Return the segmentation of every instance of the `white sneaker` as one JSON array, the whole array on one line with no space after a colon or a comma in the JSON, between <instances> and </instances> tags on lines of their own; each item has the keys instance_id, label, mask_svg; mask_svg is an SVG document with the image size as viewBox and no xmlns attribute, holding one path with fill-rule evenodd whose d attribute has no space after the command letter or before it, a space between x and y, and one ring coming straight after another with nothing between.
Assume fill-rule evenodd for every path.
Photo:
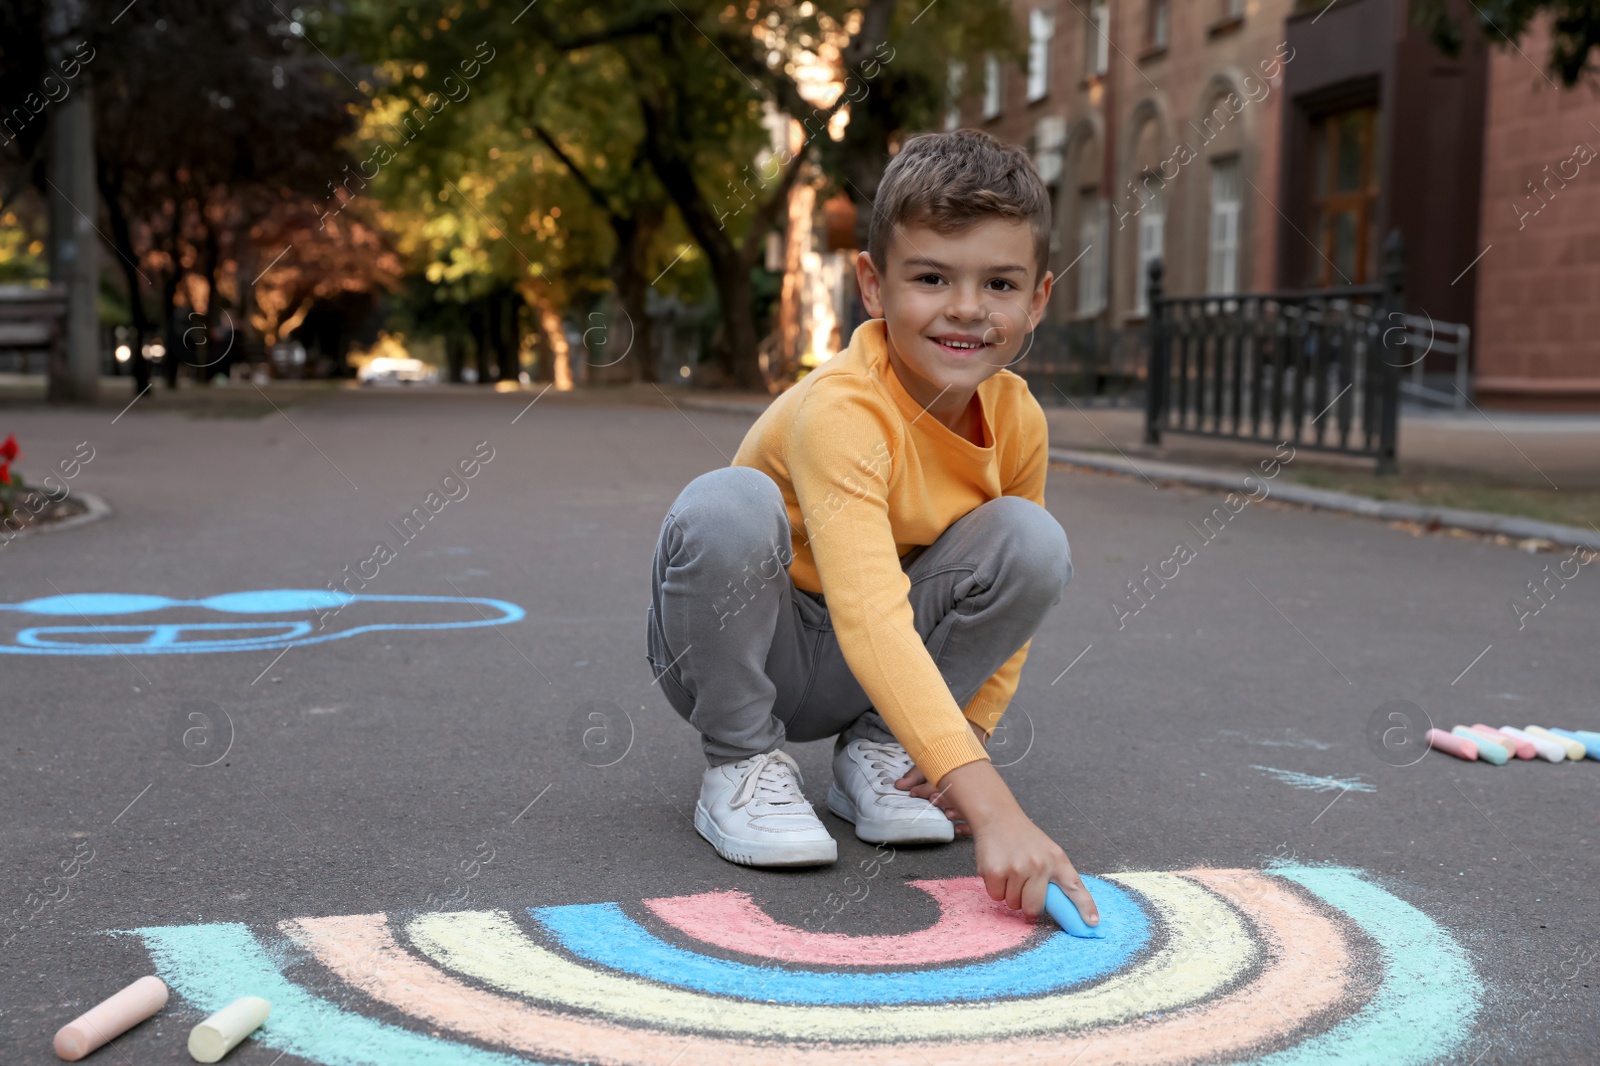
<instances>
[{"instance_id":1,"label":"white sneaker","mask_svg":"<svg viewBox=\"0 0 1600 1066\"><path fill-rule=\"evenodd\" d=\"M803 866L831 864L837 860L837 845L802 794L800 769L792 758L780 750L706 769L695 817L695 829L712 844L719 855L730 862L754 866Z\"/></svg>"},{"instance_id":2,"label":"white sneaker","mask_svg":"<svg viewBox=\"0 0 1600 1066\"><path fill-rule=\"evenodd\" d=\"M902 745L893 741L882 742L859 738L850 740L835 752L833 763L834 781L828 793L828 808L837 816L853 823L858 838L869 843L946 843L954 840L955 827L943 811L931 802L896 788L894 783L912 769L914 764Z\"/></svg>"}]
</instances>

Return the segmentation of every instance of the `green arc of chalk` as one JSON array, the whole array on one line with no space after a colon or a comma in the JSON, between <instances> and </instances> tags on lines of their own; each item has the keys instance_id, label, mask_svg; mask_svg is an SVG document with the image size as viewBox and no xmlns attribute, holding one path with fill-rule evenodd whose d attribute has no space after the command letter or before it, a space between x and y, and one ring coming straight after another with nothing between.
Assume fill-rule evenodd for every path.
<instances>
[{"instance_id":1,"label":"green arc of chalk","mask_svg":"<svg viewBox=\"0 0 1600 1066\"><path fill-rule=\"evenodd\" d=\"M271 956L243 923L214 923L188 926L147 927L131 930L141 936L161 977L189 1003L209 1015L243 995L257 995L272 1002L270 1018L247 1040L331 1066L547 1066L525 1057L488 1051L461 1042L425 1035L356 1014L289 981L279 970L282 959Z\"/></svg>"},{"instance_id":2,"label":"green arc of chalk","mask_svg":"<svg viewBox=\"0 0 1600 1066\"><path fill-rule=\"evenodd\" d=\"M1367 880L1360 869L1292 866L1267 871L1299 885L1352 918L1377 945L1385 968L1381 986L1363 1008L1328 1032L1255 1061L1255 1066L1323 1066L1382 1062L1389 1066L1416 1066L1441 1060L1467 1041L1480 1008L1482 985L1464 951L1440 926L1420 910Z\"/></svg>"}]
</instances>

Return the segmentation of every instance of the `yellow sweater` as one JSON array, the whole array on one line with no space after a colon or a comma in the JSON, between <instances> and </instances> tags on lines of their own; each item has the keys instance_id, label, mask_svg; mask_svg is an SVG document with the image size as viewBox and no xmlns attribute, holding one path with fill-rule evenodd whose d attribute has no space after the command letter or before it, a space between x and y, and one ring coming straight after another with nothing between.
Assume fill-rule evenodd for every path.
<instances>
[{"instance_id":1,"label":"yellow sweater","mask_svg":"<svg viewBox=\"0 0 1600 1066\"><path fill-rule=\"evenodd\" d=\"M866 695L928 779L936 784L952 769L989 756L967 725L968 719L990 734L1012 698L1029 645L1025 643L987 680L964 710L958 706L915 628L909 581L898 560L915 546L932 544L952 523L981 504L1003 495L1022 496L1043 506L1047 461L1047 426L1044 413L1021 377L1002 369L978 386L987 448L976 446L925 412L907 392L887 359L885 322L871 319L856 330L848 347L777 398L749 430L732 462L764 471L781 488L791 525L793 559L788 571L796 587L824 596L843 656Z\"/></svg>"}]
</instances>

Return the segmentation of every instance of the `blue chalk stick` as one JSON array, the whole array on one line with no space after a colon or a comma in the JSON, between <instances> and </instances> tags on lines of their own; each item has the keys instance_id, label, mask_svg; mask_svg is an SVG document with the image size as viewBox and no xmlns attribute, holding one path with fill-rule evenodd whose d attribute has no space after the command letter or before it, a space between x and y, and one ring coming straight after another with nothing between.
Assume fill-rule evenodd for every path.
<instances>
[{"instance_id":1,"label":"blue chalk stick","mask_svg":"<svg viewBox=\"0 0 1600 1066\"><path fill-rule=\"evenodd\" d=\"M1574 731L1552 727L1548 731L1564 738L1583 745L1589 758L1600 759L1600 735L1585 731Z\"/></svg>"},{"instance_id":2,"label":"blue chalk stick","mask_svg":"<svg viewBox=\"0 0 1600 1066\"><path fill-rule=\"evenodd\" d=\"M1046 912L1071 936L1083 938L1105 939L1105 934L1103 917L1100 925L1090 927L1082 918L1076 906L1054 882L1048 884L1045 905Z\"/></svg>"}]
</instances>

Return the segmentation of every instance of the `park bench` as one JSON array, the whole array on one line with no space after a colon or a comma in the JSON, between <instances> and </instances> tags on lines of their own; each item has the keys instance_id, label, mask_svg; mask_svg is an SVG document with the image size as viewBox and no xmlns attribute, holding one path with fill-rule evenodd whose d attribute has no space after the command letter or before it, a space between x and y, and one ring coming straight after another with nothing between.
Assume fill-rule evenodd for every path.
<instances>
[{"instance_id":1,"label":"park bench","mask_svg":"<svg viewBox=\"0 0 1600 1066\"><path fill-rule=\"evenodd\" d=\"M65 324L67 311L67 288L60 283L42 287L24 284L0 284L0 370L18 373L45 373L57 368L64 379L66 370Z\"/></svg>"}]
</instances>

